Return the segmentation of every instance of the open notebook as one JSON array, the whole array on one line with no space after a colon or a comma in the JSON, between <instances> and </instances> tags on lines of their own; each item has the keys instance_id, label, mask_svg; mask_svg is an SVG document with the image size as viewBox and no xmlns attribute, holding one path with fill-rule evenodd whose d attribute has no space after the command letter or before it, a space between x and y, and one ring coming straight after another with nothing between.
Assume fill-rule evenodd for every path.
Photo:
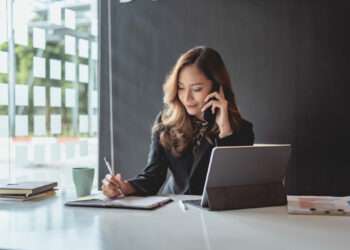
<instances>
[{"instance_id":1,"label":"open notebook","mask_svg":"<svg viewBox=\"0 0 350 250\"><path fill-rule=\"evenodd\" d=\"M91 195L72 201L66 202L65 205L74 206L102 207L124 208L143 209L152 209L163 206L173 200L169 197L159 196L149 196L145 197L135 196L124 196L116 198L110 198L106 196L102 195Z\"/></svg>"}]
</instances>

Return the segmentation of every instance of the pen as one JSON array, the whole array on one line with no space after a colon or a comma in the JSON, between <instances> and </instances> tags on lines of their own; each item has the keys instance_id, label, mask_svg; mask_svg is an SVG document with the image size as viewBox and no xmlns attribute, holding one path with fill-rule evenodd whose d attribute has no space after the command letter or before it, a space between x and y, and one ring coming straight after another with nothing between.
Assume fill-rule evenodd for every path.
<instances>
[{"instance_id":1,"label":"pen","mask_svg":"<svg viewBox=\"0 0 350 250\"><path fill-rule=\"evenodd\" d=\"M114 176L114 174L112 170L112 168L109 162L108 161L106 156L105 155L104 160L106 165L110 173L110 174Z\"/></svg>"},{"instance_id":2,"label":"pen","mask_svg":"<svg viewBox=\"0 0 350 250\"><path fill-rule=\"evenodd\" d=\"M184 204L182 200L179 200L179 205L182 211L185 212L187 210L187 206Z\"/></svg>"}]
</instances>

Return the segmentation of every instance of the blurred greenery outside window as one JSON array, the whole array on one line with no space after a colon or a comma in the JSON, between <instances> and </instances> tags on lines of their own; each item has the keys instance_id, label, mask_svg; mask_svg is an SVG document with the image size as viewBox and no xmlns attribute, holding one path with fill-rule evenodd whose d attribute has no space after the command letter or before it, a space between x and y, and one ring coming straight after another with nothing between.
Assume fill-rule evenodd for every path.
<instances>
[{"instance_id":1,"label":"blurred greenery outside window","mask_svg":"<svg viewBox=\"0 0 350 250\"><path fill-rule=\"evenodd\" d=\"M73 187L73 183L71 171L72 167L95 167L94 185L96 188L98 147L97 139L98 127L98 65L97 44L98 40L97 23L97 1L56 1L0 0L0 184L30 180L42 180L57 181L62 189Z\"/></svg>"}]
</instances>

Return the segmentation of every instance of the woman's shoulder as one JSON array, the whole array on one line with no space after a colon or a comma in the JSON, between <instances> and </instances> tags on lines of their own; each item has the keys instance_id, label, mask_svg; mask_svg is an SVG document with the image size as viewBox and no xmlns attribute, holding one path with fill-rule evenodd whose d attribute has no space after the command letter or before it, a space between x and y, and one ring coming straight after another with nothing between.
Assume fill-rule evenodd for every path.
<instances>
[{"instance_id":1,"label":"woman's shoulder","mask_svg":"<svg viewBox=\"0 0 350 250\"><path fill-rule=\"evenodd\" d=\"M154 121L153 126L157 125L161 123L162 123L162 115L163 111L160 111L157 115Z\"/></svg>"},{"instance_id":2,"label":"woman's shoulder","mask_svg":"<svg viewBox=\"0 0 350 250\"><path fill-rule=\"evenodd\" d=\"M250 122L242 118L240 124L239 130L242 131L249 131L253 129L253 124Z\"/></svg>"}]
</instances>

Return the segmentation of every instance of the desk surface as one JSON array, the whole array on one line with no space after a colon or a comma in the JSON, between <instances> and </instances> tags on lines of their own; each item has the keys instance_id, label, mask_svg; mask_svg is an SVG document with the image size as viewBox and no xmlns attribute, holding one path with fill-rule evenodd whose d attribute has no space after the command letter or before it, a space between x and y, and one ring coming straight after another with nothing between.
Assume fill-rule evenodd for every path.
<instances>
[{"instance_id":1,"label":"desk surface","mask_svg":"<svg viewBox=\"0 0 350 250\"><path fill-rule=\"evenodd\" d=\"M70 191L60 191L56 197L41 201L13 202L0 201L0 249L104 249L174 249L178 250L191 249L278 249L350 249L350 216L288 215L286 207L275 207L214 212L206 211L190 206L188 210L184 212L179 208L178 199L192 199L198 196L172 196L175 201L161 208L152 211L121 209L114 209L71 207L64 206L64 202L76 198L74 193Z\"/></svg>"}]
</instances>

